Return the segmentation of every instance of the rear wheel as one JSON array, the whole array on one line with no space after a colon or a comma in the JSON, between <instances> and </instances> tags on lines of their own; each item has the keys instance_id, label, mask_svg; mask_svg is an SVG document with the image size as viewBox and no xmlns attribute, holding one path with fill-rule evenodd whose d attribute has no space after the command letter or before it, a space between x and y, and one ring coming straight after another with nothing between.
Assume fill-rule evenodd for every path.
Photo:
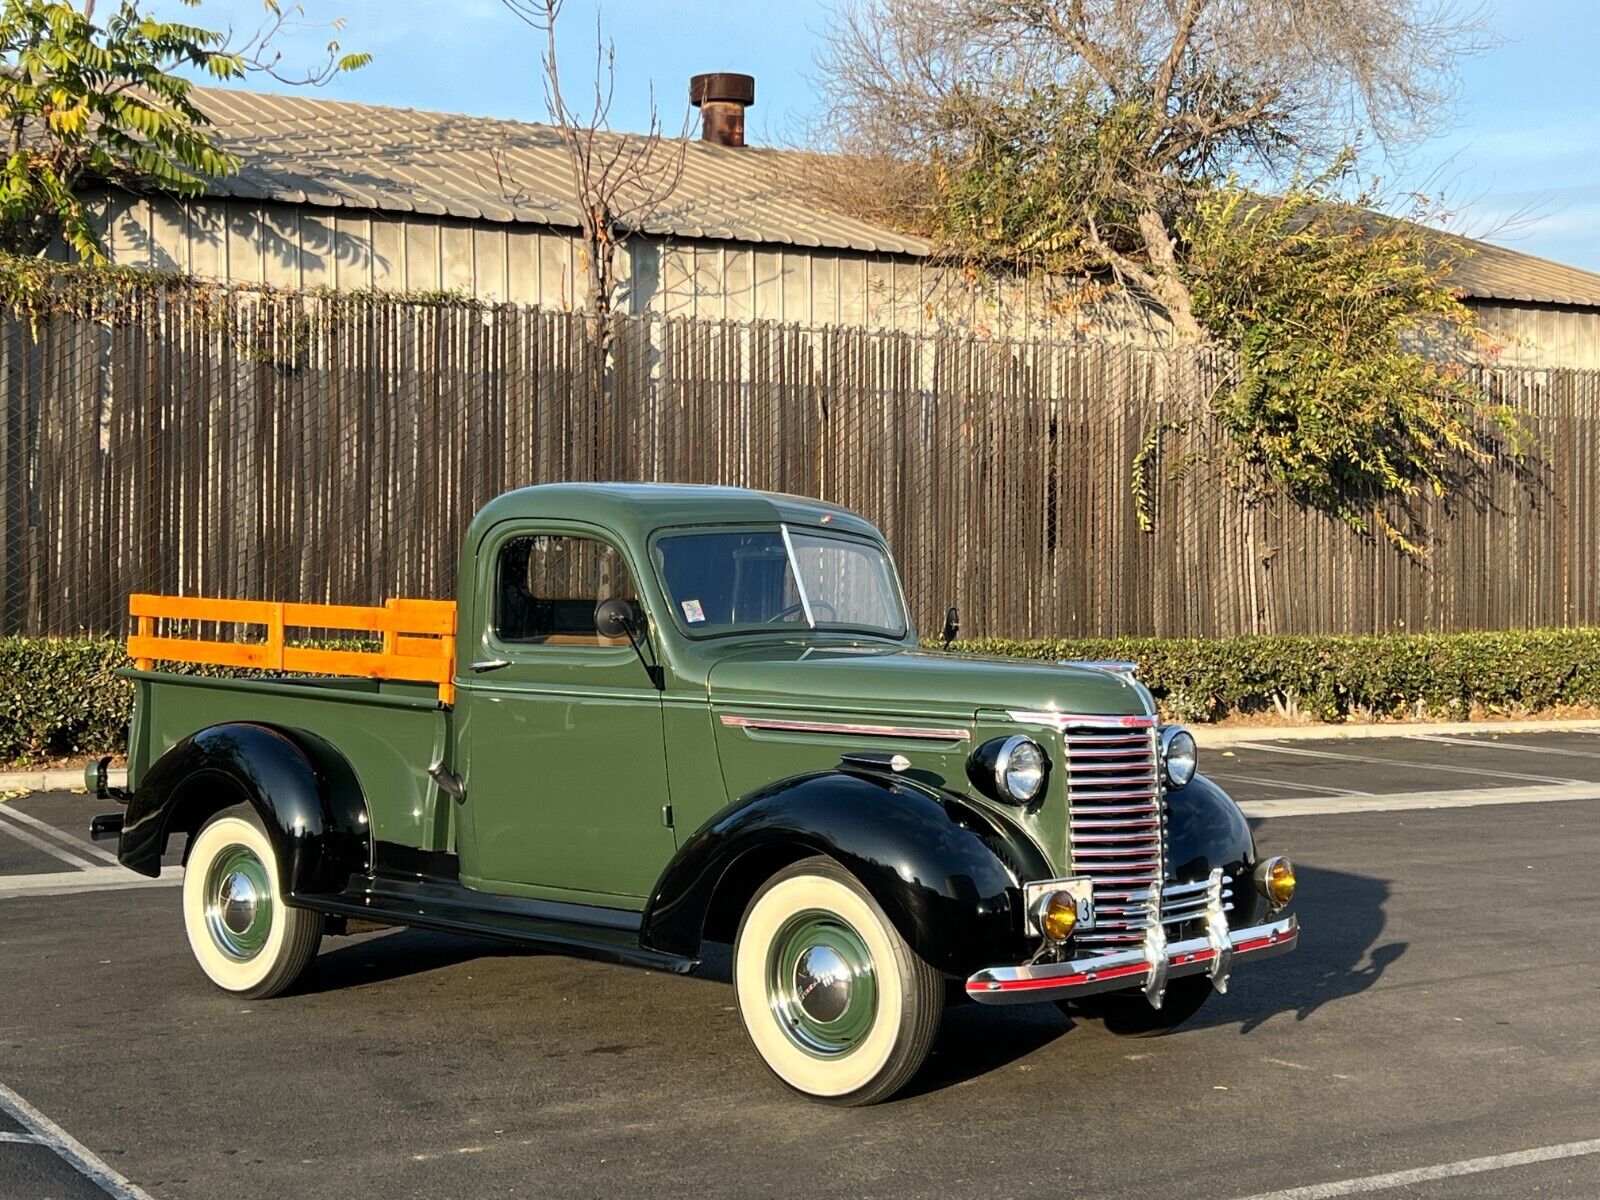
<instances>
[{"instance_id":1,"label":"rear wheel","mask_svg":"<svg viewBox=\"0 0 1600 1200\"><path fill-rule=\"evenodd\" d=\"M249 998L263 998L279 994L293 984L316 954L324 926L324 915L285 905L278 883L279 866L274 848L255 812L243 806L217 814L203 826L190 847L183 884L183 916L191 950L203 972L219 988Z\"/></svg>"},{"instance_id":2,"label":"rear wheel","mask_svg":"<svg viewBox=\"0 0 1600 1200\"><path fill-rule=\"evenodd\" d=\"M1209 976L1199 975L1175 979L1168 982L1161 1009L1152 1008L1141 992L1113 992L1086 997L1081 1000L1060 1002L1063 1011L1075 1020L1086 1018L1097 1021L1108 1031L1119 1036L1155 1036L1169 1032L1193 1017L1209 998L1214 990Z\"/></svg>"},{"instance_id":3,"label":"rear wheel","mask_svg":"<svg viewBox=\"0 0 1600 1200\"><path fill-rule=\"evenodd\" d=\"M842 1105L866 1105L888 1098L909 1082L929 1054L943 1012L943 977L914 953L867 891L835 861L818 856L793 865L768 880L747 908L734 945L734 981L739 1011L750 1040L770 1070L789 1087L815 1100Z\"/></svg>"}]
</instances>

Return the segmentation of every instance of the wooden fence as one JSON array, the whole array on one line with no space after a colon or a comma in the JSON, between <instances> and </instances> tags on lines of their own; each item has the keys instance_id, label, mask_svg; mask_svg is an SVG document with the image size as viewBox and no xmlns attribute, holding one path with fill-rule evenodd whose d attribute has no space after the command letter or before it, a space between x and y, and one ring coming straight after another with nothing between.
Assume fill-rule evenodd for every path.
<instances>
[{"instance_id":1,"label":"wooden fence","mask_svg":"<svg viewBox=\"0 0 1600 1200\"><path fill-rule=\"evenodd\" d=\"M1019 343L782 325L629 318L617 321L607 372L581 316L533 309L173 286L136 291L96 311L0 320L4 413L0 428L0 633L124 633L130 592L370 605L390 596L451 597L460 535L477 507L501 490L548 480L615 479L728 483L825 497L863 511L890 535L919 626L935 630L946 605L959 604L967 633L1004 635L1142 634L1220 636L1246 632L1444 630L1600 624L1600 373L1526 369L1485 371L1487 387L1528 414L1545 448L1539 462L1491 471L1469 501L1424 509L1433 549L1425 564L1294 505L1250 505L1208 465L1172 472L1213 429L1202 414L1226 364L1206 353L1075 343ZM1155 530L1141 533L1131 503L1134 462L1153 424L1191 417L1150 460Z\"/></svg>"}]
</instances>

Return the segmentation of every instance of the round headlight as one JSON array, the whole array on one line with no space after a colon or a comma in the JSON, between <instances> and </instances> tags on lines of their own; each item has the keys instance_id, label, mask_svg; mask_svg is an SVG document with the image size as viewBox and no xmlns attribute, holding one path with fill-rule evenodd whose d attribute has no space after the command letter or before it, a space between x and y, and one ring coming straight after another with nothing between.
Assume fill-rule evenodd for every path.
<instances>
[{"instance_id":1,"label":"round headlight","mask_svg":"<svg viewBox=\"0 0 1600 1200\"><path fill-rule=\"evenodd\" d=\"M1018 804L1030 803L1038 794L1044 782L1046 765L1044 752L1038 744L1024 736L1018 735L1007 739L1000 748L995 763L995 781L1002 794Z\"/></svg>"},{"instance_id":2,"label":"round headlight","mask_svg":"<svg viewBox=\"0 0 1600 1200\"><path fill-rule=\"evenodd\" d=\"M1177 726L1165 728L1161 737L1161 756L1166 779L1171 787L1182 788L1193 778L1197 768L1197 747L1193 736L1186 730Z\"/></svg>"}]
</instances>

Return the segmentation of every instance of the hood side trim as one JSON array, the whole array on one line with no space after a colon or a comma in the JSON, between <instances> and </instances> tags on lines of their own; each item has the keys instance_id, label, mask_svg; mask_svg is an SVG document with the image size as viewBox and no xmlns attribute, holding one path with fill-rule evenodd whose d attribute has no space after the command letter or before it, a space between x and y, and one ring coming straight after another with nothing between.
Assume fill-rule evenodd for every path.
<instances>
[{"instance_id":1,"label":"hood side trim","mask_svg":"<svg viewBox=\"0 0 1600 1200\"><path fill-rule=\"evenodd\" d=\"M731 727L772 731L831 734L939 741L961 741L972 737L970 729L947 727L906 727L870 724L826 722L723 714L719 718L723 725Z\"/></svg>"}]
</instances>

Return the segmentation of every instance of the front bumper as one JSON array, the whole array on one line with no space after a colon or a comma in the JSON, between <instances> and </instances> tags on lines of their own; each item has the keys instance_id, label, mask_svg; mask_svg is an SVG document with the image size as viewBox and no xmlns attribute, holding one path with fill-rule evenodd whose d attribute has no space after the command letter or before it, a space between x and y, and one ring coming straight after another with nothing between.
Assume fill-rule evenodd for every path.
<instances>
[{"instance_id":1,"label":"front bumper","mask_svg":"<svg viewBox=\"0 0 1600 1200\"><path fill-rule=\"evenodd\" d=\"M1009 1004L1073 998L1114 990L1141 988L1154 1007L1159 1007L1168 979L1208 972L1218 991L1225 991L1232 968L1237 963L1273 957L1295 949L1299 930L1297 917L1291 915L1281 920L1236 930L1227 930L1225 921L1211 924L1207 936L1169 943L1162 937L1159 926L1140 949L1075 959L1071 961L990 967L969 977L965 990L973 1000L987 1004Z\"/></svg>"}]
</instances>

